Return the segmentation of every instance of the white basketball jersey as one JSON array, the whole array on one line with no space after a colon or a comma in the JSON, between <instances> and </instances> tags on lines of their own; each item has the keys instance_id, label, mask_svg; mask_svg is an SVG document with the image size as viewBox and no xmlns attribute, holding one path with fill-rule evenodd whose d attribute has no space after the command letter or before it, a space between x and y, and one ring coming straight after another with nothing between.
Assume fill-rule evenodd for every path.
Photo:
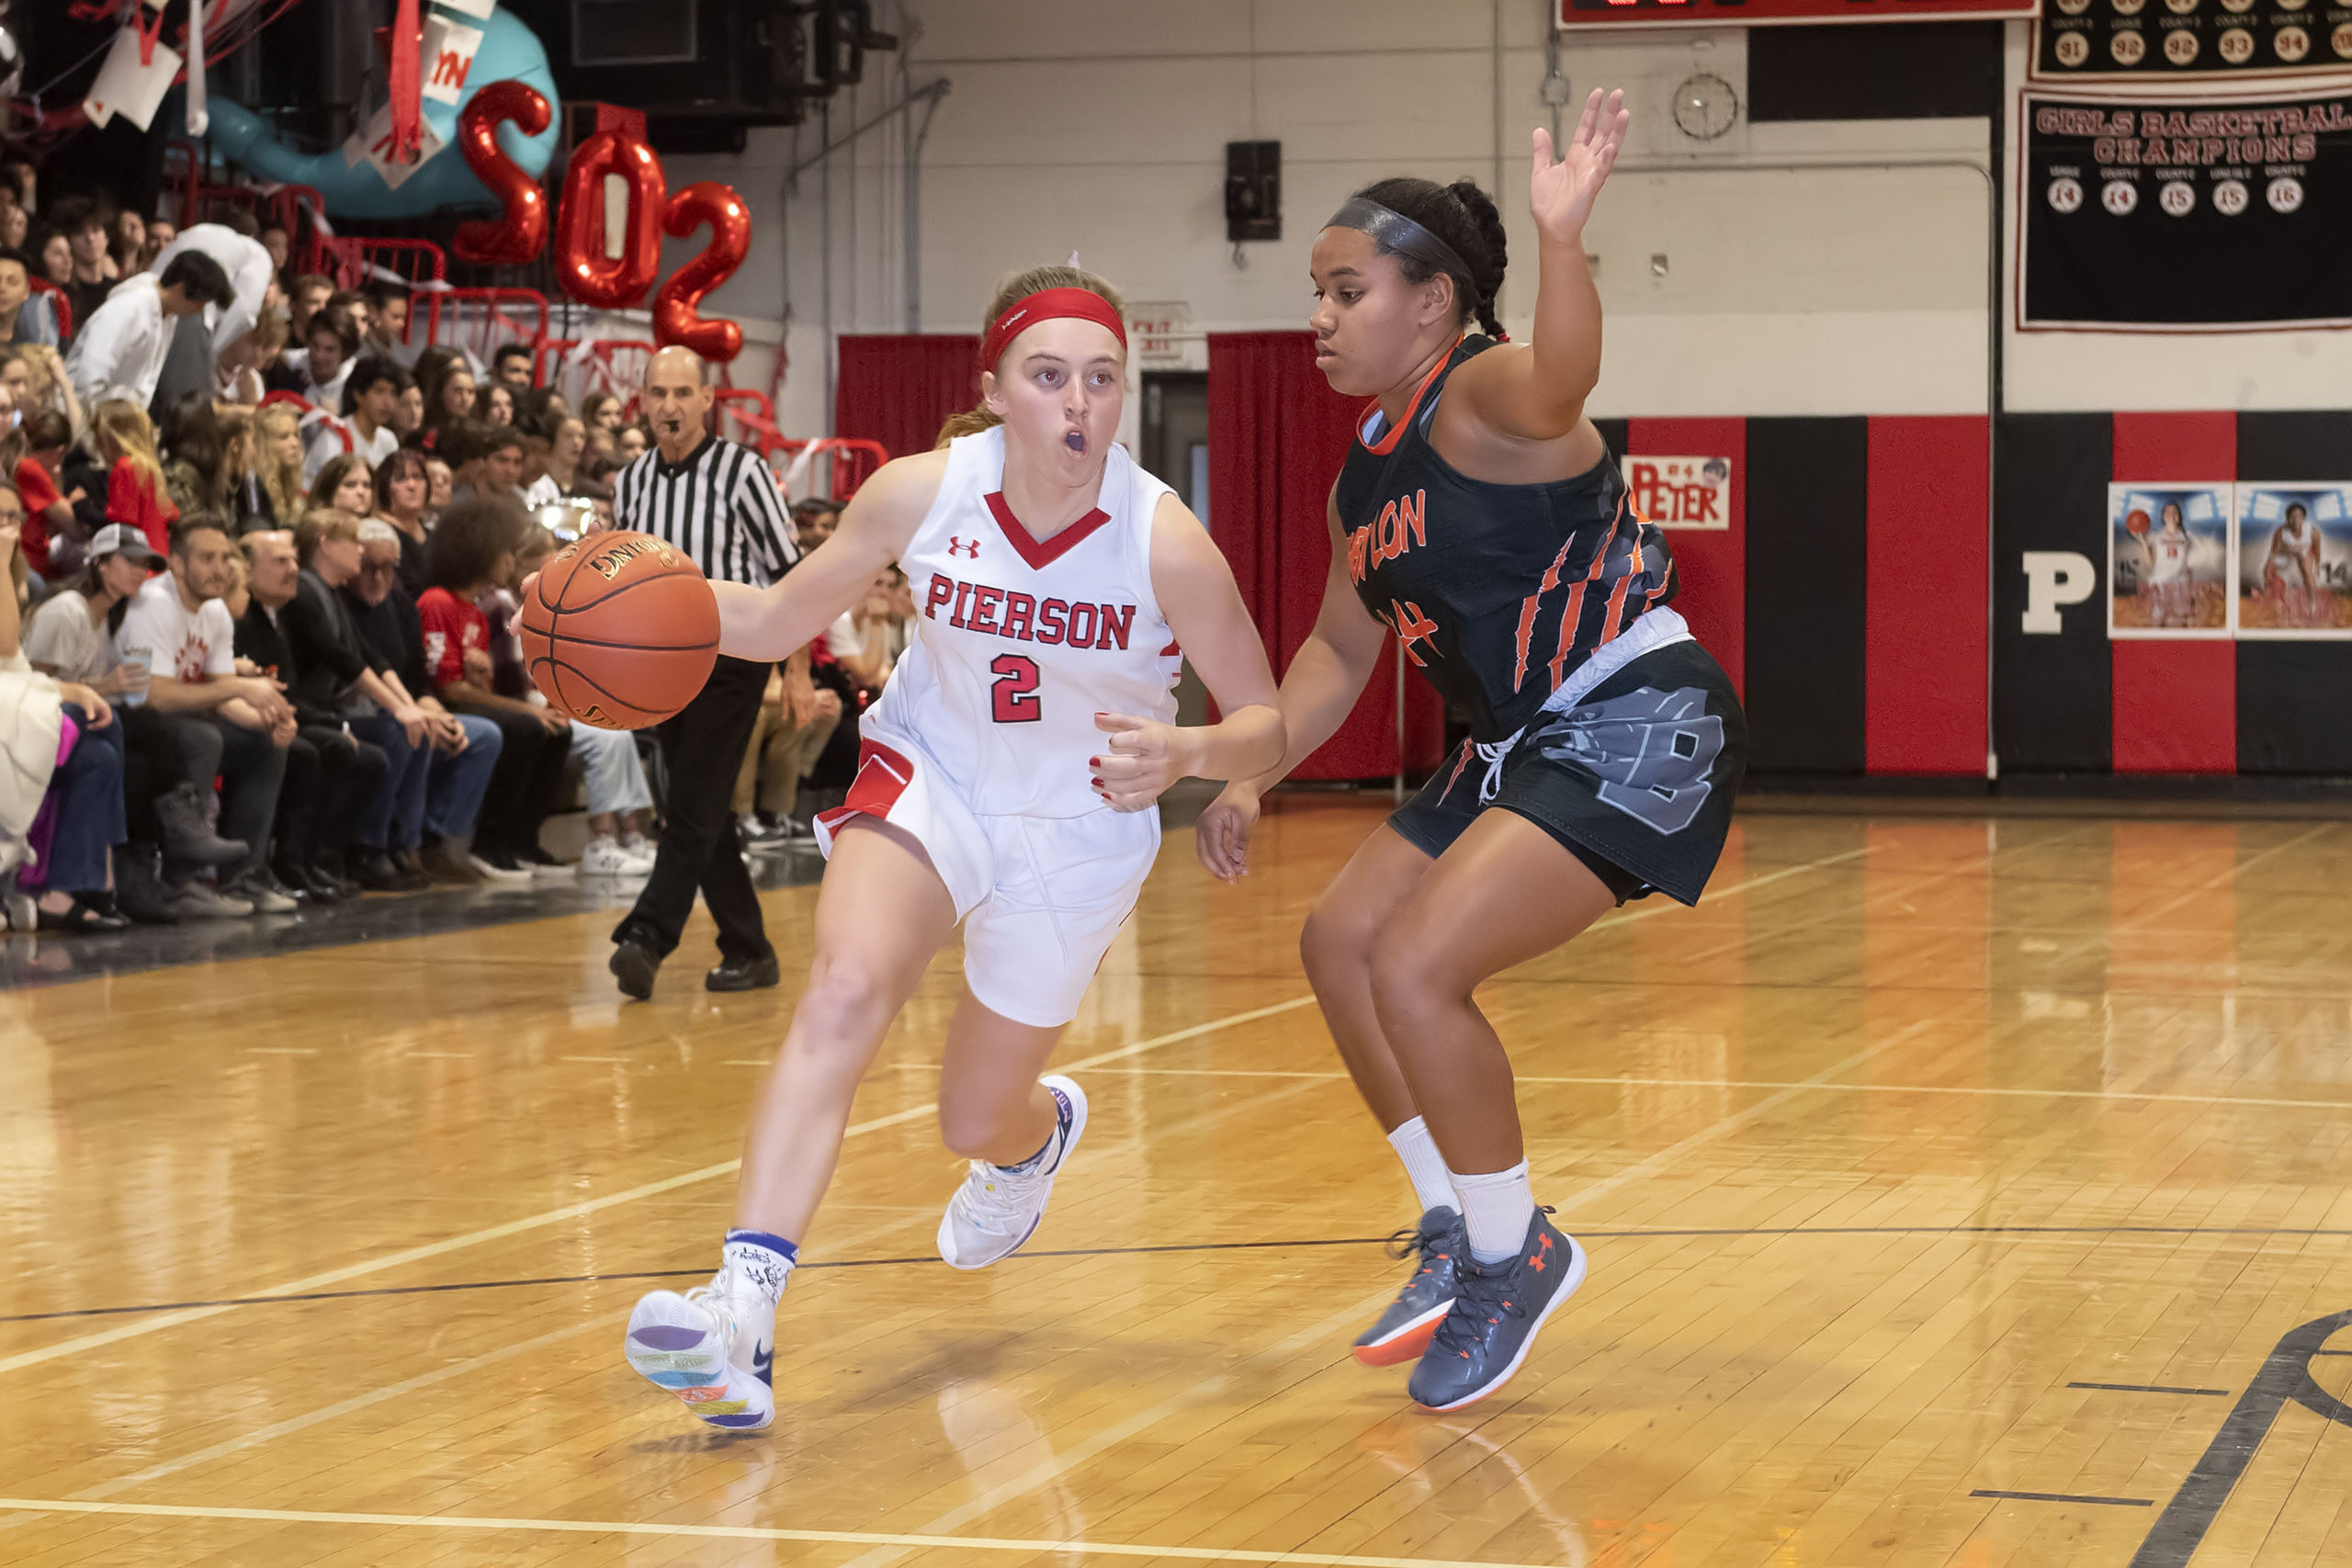
<instances>
[{"instance_id":1,"label":"white basketball jersey","mask_svg":"<svg viewBox=\"0 0 2352 1568\"><path fill-rule=\"evenodd\" d=\"M1003 499L1004 434L995 427L954 440L937 498L900 558L919 613L912 639L865 723L913 740L934 761L976 815L1072 818L1109 809L1091 788L1089 759L1107 750L1111 738L1093 721L1099 712L1172 722L1180 655L1151 587L1149 547L1154 513L1168 487L1136 465L1123 446L1110 447L1095 510L1043 542L1032 536Z\"/></svg>"}]
</instances>

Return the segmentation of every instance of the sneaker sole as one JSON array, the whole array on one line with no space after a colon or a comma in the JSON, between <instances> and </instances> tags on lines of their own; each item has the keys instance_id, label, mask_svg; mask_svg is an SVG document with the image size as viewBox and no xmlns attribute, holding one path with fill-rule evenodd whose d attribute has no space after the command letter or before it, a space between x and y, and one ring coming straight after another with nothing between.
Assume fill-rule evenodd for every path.
<instances>
[{"instance_id":1,"label":"sneaker sole","mask_svg":"<svg viewBox=\"0 0 2352 1568\"><path fill-rule=\"evenodd\" d=\"M1588 1268L1585 1249L1570 1238L1576 1261L1559 1289L1530 1327L1518 1353L1503 1370L1483 1385L1458 1399L1442 1405L1421 1404L1421 1408L1436 1413L1451 1412L1475 1404L1497 1392L1511 1379L1531 1352L1543 1326L1551 1315L1577 1292L1587 1276Z\"/></svg>"},{"instance_id":2,"label":"sneaker sole","mask_svg":"<svg viewBox=\"0 0 2352 1568\"><path fill-rule=\"evenodd\" d=\"M958 1261L954 1256L952 1211L943 1214L936 1238L939 1255L950 1267L967 1271L981 1269L1018 1252L1039 1228L1051 1198L1052 1182L1067 1166L1082 1135L1089 1117L1089 1105L1083 1090L1071 1079L1062 1075L1049 1075L1038 1080L1048 1087L1060 1086L1069 1096L1074 1110L1071 1125L1053 1178L1049 1178L1044 1204L1027 1230L1005 1250L987 1258L969 1262Z\"/></svg>"},{"instance_id":3,"label":"sneaker sole","mask_svg":"<svg viewBox=\"0 0 2352 1568\"><path fill-rule=\"evenodd\" d=\"M706 1424L727 1430L759 1430L773 1423L773 1394L753 1380L741 1380L727 1359L726 1348L700 1323L701 1312L674 1292L654 1292L642 1298L633 1311L625 1335L624 1354L633 1371L652 1385L675 1397ZM748 1381L751 1393L739 1386Z\"/></svg>"},{"instance_id":4,"label":"sneaker sole","mask_svg":"<svg viewBox=\"0 0 2352 1568\"><path fill-rule=\"evenodd\" d=\"M1358 1341L1351 1351L1360 1363L1381 1368L1420 1358L1453 1305L1451 1297L1379 1339Z\"/></svg>"}]
</instances>

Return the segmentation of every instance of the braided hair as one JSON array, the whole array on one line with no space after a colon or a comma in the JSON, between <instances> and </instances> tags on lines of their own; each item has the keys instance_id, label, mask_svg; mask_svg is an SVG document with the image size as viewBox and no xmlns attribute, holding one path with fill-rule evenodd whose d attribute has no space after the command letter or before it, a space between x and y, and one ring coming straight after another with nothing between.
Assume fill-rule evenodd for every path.
<instances>
[{"instance_id":1,"label":"braided hair","mask_svg":"<svg viewBox=\"0 0 2352 1568\"><path fill-rule=\"evenodd\" d=\"M1471 270L1468 276L1453 273L1457 304L1464 321L1475 317L1483 333L1499 339L1505 335L1494 309L1507 265L1507 238L1500 215L1492 199L1468 177L1444 186L1420 178L1398 177L1377 182L1354 193L1408 218L1446 243ZM1406 280L1417 284L1429 281L1440 269L1416 257L1384 250L1395 257Z\"/></svg>"}]
</instances>

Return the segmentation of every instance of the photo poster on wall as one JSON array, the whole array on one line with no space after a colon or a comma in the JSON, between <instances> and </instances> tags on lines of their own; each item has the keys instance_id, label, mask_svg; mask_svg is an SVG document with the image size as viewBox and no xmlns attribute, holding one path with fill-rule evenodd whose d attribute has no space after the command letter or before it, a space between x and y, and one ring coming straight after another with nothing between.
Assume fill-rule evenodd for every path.
<instances>
[{"instance_id":1,"label":"photo poster on wall","mask_svg":"<svg viewBox=\"0 0 2352 1568\"><path fill-rule=\"evenodd\" d=\"M2231 533L2234 485L2219 481L2211 484L2110 484L2109 493L2109 632L2111 638L2228 638L2231 635Z\"/></svg>"},{"instance_id":2,"label":"photo poster on wall","mask_svg":"<svg viewBox=\"0 0 2352 1568\"><path fill-rule=\"evenodd\" d=\"M1662 528L1728 531L1730 525L1732 462L1728 457L1662 457L1642 456L1623 458L1623 469L1631 503L1637 516Z\"/></svg>"},{"instance_id":3,"label":"photo poster on wall","mask_svg":"<svg viewBox=\"0 0 2352 1568\"><path fill-rule=\"evenodd\" d=\"M2237 486L2234 540L2234 628L2240 637L2252 639L2352 639L2352 485L2274 482Z\"/></svg>"}]
</instances>

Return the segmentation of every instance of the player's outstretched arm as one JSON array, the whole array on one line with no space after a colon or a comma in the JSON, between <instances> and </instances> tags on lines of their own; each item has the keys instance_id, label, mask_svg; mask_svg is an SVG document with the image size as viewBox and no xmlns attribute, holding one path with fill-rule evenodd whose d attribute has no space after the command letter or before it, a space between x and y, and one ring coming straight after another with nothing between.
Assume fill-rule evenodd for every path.
<instances>
[{"instance_id":1,"label":"player's outstretched arm","mask_svg":"<svg viewBox=\"0 0 2352 1568\"><path fill-rule=\"evenodd\" d=\"M731 657L764 663L785 660L814 640L841 615L859 603L883 569L900 557L934 500L947 462L944 450L894 460L885 465L859 489L842 515L834 536L765 590L722 581L711 583L720 613L720 652Z\"/></svg>"},{"instance_id":2,"label":"player's outstretched arm","mask_svg":"<svg viewBox=\"0 0 2352 1568\"><path fill-rule=\"evenodd\" d=\"M1254 776L1234 779L1201 819L1196 830L1196 852L1212 874L1229 881L1245 874L1247 847L1262 795L1329 739L1350 714L1377 663L1388 634L1385 626L1364 610L1347 575L1347 551L1336 507L1336 486L1326 514L1333 551L1317 623L1286 670L1277 699L1284 726L1285 746L1280 760Z\"/></svg>"},{"instance_id":3,"label":"player's outstretched arm","mask_svg":"<svg viewBox=\"0 0 2352 1568\"><path fill-rule=\"evenodd\" d=\"M1273 763L1284 747L1274 681L1256 629L1240 598L1225 558L1189 510L1171 495L1162 497L1153 521L1150 568L1153 591L1177 640L1225 716L1215 725L1178 727L1123 715L1097 715L1096 723L1109 738L1092 770L1098 793L1117 810L1133 811L1149 807L1168 785L1187 775L1219 780L1250 775Z\"/></svg>"},{"instance_id":4,"label":"player's outstretched arm","mask_svg":"<svg viewBox=\"0 0 2352 1568\"><path fill-rule=\"evenodd\" d=\"M1478 355L1453 377L1449 388L1473 419L1500 435L1524 441L1555 440L1576 431L1601 368L1602 308L1586 257L1582 231L1625 140L1631 118L1619 91L1604 96L1598 88L1588 98L1577 130L1555 164L1550 134L1541 127L1533 131L1529 207L1538 238L1539 280L1532 343Z\"/></svg>"}]
</instances>

